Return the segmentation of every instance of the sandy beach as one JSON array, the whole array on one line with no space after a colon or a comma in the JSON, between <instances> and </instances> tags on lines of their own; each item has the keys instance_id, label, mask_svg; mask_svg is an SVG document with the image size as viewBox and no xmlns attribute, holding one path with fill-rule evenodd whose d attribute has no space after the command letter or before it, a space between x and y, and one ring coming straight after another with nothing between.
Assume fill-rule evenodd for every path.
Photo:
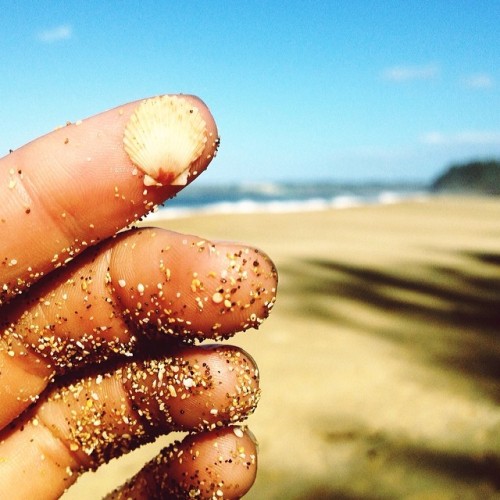
<instances>
[{"instance_id":1,"label":"sandy beach","mask_svg":"<svg viewBox=\"0 0 500 500\"><path fill-rule=\"evenodd\" d=\"M276 309L260 331L249 331L233 340L256 357L261 373L262 401L248 423L260 441L259 472L254 489L245 497L251 500L274 499L500 499L500 343L500 199L442 198L307 213L200 216L160 222L156 225L213 239L245 241L263 249L274 259L281 277ZM111 464L101 471L83 477L64 499L99 498L132 474L167 441L163 440Z\"/></svg>"}]
</instances>

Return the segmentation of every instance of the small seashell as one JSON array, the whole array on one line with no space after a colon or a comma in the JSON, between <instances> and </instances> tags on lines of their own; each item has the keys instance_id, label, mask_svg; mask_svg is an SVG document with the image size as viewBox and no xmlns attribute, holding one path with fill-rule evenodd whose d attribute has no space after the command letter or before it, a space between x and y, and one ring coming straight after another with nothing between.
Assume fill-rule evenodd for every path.
<instances>
[{"instance_id":1,"label":"small seashell","mask_svg":"<svg viewBox=\"0 0 500 500\"><path fill-rule=\"evenodd\" d=\"M182 97L176 96L160 96L143 101L137 108L129 120L125 128L123 141L125 150L134 165L145 173L144 182L145 186L178 185L184 185L188 182L189 169L193 162L197 160L204 150L207 139L206 123L203 119L199 110Z\"/></svg>"}]
</instances>

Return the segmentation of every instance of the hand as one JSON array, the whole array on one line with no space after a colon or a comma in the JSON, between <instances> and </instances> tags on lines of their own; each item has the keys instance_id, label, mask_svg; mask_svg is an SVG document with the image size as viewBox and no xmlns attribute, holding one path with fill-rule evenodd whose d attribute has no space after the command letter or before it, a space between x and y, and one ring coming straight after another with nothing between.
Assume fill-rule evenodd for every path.
<instances>
[{"instance_id":1,"label":"hand","mask_svg":"<svg viewBox=\"0 0 500 500\"><path fill-rule=\"evenodd\" d=\"M170 431L191 431L186 440L167 449L126 485L111 494L110 498L162 498L168 497L239 498L252 486L256 470L256 445L247 429L236 425L253 411L259 398L258 371L251 357L236 347L224 345L198 346L194 340L227 338L239 331L259 325L273 306L276 288L276 273L272 262L258 250L238 245L211 242L195 237L147 227L120 231L175 194L207 167L216 152L218 137L216 126L206 106L195 98L183 95L180 99L200 115L206 140L183 172L158 171L133 162L124 145L124 135L141 103L130 103L75 124L68 124L0 159L0 437L0 491L10 498L58 498L81 474Z\"/></svg>"}]
</instances>

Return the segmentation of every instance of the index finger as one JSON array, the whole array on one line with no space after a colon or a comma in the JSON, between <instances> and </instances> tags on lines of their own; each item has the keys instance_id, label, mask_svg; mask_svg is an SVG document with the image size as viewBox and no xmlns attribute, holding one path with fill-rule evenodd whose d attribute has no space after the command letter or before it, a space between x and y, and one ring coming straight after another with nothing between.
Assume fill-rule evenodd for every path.
<instances>
[{"instance_id":1,"label":"index finger","mask_svg":"<svg viewBox=\"0 0 500 500\"><path fill-rule=\"evenodd\" d=\"M110 236L151 211L156 205L173 196L202 172L208 165L216 152L218 141L217 127L205 104L194 96L161 96L127 104L73 124L68 124L37 140L30 143L0 160L0 300L0 305L6 302L52 270L66 263L82 250Z\"/></svg>"}]
</instances>

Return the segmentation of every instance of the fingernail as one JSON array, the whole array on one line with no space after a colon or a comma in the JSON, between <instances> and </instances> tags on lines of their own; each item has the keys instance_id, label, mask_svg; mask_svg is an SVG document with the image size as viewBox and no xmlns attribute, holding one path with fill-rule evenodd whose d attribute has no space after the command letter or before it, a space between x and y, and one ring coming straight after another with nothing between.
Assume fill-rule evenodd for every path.
<instances>
[{"instance_id":1,"label":"fingernail","mask_svg":"<svg viewBox=\"0 0 500 500\"><path fill-rule=\"evenodd\" d=\"M244 430L245 432L251 440L255 446L257 451L259 450L259 443L254 433L247 427L246 426Z\"/></svg>"}]
</instances>

